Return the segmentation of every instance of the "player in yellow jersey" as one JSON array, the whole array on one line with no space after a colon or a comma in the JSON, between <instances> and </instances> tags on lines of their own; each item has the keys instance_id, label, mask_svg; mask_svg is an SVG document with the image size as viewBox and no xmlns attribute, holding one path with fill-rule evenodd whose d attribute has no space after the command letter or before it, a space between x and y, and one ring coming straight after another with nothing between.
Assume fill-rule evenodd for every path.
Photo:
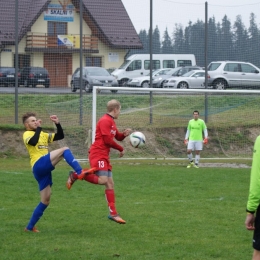
<instances>
[{"instance_id":1,"label":"player in yellow jersey","mask_svg":"<svg viewBox=\"0 0 260 260\"><path fill-rule=\"evenodd\" d=\"M199 111L195 110L194 112L193 110L193 119L190 120L188 124L187 131L186 133L184 142L187 146L187 156L189 160L189 164L188 164L187 168L190 168L192 166L196 168L199 168L198 163L199 165L200 156L200 152L203 148L203 144L207 144L208 142L208 133L206 125L204 121L205 120L199 119ZM195 163L194 165L192 151L195 151ZM203 140L203 136L204 134L204 138Z\"/></svg>"},{"instance_id":2,"label":"player in yellow jersey","mask_svg":"<svg viewBox=\"0 0 260 260\"><path fill-rule=\"evenodd\" d=\"M41 200L35 209L25 231L40 232L36 229L35 225L42 216L44 211L48 206L50 202L52 181L52 172L55 168L55 165L64 158L67 163L74 169L74 179L83 179L85 175L93 172L93 169L83 170L77 160L76 160L68 147L63 147L49 152L48 148L48 144L54 141L60 140L64 138L63 130L56 115L50 116L50 120L55 123L57 129L57 133L51 133L43 132L41 125L42 121L40 119L36 119L36 113L28 112L22 116L22 120L26 130L23 135L23 140L30 156L30 162L33 174L39 185L40 195Z\"/></svg>"}]
</instances>

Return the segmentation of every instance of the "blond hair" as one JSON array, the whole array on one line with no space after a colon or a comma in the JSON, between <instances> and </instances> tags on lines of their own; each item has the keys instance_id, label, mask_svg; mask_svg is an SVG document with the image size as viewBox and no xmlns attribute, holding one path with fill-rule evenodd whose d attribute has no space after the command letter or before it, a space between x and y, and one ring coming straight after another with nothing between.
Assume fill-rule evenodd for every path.
<instances>
[{"instance_id":1,"label":"blond hair","mask_svg":"<svg viewBox=\"0 0 260 260\"><path fill-rule=\"evenodd\" d=\"M113 111L115 109L120 109L121 107L121 105L119 101L114 99L112 100L110 100L107 104L107 112L109 113Z\"/></svg>"}]
</instances>

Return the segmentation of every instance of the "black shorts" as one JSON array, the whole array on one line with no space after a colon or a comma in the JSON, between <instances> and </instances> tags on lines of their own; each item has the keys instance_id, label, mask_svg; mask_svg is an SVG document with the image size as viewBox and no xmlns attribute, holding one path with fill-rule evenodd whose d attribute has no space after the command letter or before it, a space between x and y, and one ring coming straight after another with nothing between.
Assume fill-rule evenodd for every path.
<instances>
[{"instance_id":1,"label":"black shorts","mask_svg":"<svg viewBox=\"0 0 260 260\"><path fill-rule=\"evenodd\" d=\"M255 224L255 228L253 236L253 248L256 250L260 251L260 205L259 205L256 212L256 216L254 226Z\"/></svg>"}]
</instances>

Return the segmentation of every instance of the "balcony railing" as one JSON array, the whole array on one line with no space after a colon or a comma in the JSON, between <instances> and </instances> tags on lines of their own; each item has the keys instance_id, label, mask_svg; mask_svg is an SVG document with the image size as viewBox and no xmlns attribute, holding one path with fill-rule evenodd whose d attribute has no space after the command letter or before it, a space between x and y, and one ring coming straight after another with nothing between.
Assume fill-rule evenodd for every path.
<instances>
[{"instance_id":1,"label":"balcony railing","mask_svg":"<svg viewBox=\"0 0 260 260\"><path fill-rule=\"evenodd\" d=\"M26 39L26 47L29 48L60 48L75 49L79 49L80 47L80 40L79 35L60 35L50 36L46 34L36 33L28 33ZM83 35L82 40L82 49L87 50L98 50L98 38L96 37L87 35Z\"/></svg>"}]
</instances>

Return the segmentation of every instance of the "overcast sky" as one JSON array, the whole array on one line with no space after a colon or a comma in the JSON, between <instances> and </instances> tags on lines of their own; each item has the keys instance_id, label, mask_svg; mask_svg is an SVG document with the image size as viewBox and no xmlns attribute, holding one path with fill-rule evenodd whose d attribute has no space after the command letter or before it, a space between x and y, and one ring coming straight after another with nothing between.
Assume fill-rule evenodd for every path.
<instances>
[{"instance_id":1,"label":"overcast sky","mask_svg":"<svg viewBox=\"0 0 260 260\"><path fill-rule=\"evenodd\" d=\"M195 22L199 19L200 20L205 21L205 1L197 0L181 0L177 1L173 0L153 0L153 29L157 24L161 34L161 37L166 28L171 36L176 24L181 24L185 27L188 26L189 21ZM256 0L208 0L208 17L211 18L214 16L217 22L221 22L225 14L227 15L232 25L235 22L237 15L241 15L245 27L248 28L249 24L250 13L254 13L256 17L256 23L260 29L260 1ZM138 34L142 28L143 29L149 30L150 18L150 0L122 0L123 3Z\"/></svg>"}]
</instances>

